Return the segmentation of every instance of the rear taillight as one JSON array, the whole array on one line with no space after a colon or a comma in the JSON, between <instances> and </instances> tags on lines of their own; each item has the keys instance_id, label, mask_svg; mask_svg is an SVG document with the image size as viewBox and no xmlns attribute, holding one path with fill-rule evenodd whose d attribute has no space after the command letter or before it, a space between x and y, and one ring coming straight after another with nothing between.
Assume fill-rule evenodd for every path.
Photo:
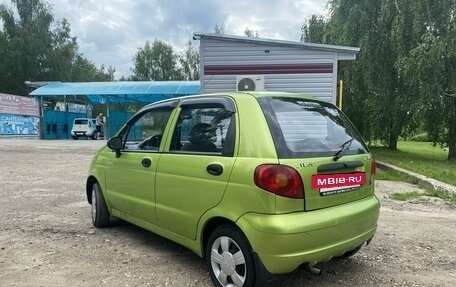
<instances>
[{"instance_id":1,"label":"rear taillight","mask_svg":"<svg viewBox=\"0 0 456 287\"><path fill-rule=\"evenodd\" d=\"M257 186L265 190L273 193L277 195L292 198L304 198L304 190L301 178L298 172L294 169L288 166L280 165L261 165L256 168L254 176L254 181Z\"/></svg>"},{"instance_id":2,"label":"rear taillight","mask_svg":"<svg viewBox=\"0 0 456 287\"><path fill-rule=\"evenodd\" d=\"M375 161L372 160L371 165L371 171L370 184L374 184L375 182L376 166Z\"/></svg>"}]
</instances>

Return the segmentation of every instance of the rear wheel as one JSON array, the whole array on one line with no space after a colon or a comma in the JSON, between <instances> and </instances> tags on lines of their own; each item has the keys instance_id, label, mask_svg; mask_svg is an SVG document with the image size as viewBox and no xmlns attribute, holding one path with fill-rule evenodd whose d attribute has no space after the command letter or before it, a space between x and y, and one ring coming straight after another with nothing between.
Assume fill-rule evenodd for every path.
<instances>
[{"instance_id":1,"label":"rear wheel","mask_svg":"<svg viewBox=\"0 0 456 287\"><path fill-rule=\"evenodd\" d=\"M78 139L78 136L72 136L73 139L76 140Z\"/></svg>"},{"instance_id":2,"label":"rear wheel","mask_svg":"<svg viewBox=\"0 0 456 287\"><path fill-rule=\"evenodd\" d=\"M95 227L105 227L109 225L109 223L110 215L104 198L100 187L98 183L94 183L92 186L92 197L91 208L92 222Z\"/></svg>"},{"instance_id":3,"label":"rear wheel","mask_svg":"<svg viewBox=\"0 0 456 287\"><path fill-rule=\"evenodd\" d=\"M212 233L207 244L205 258L211 278L215 286L234 286L238 287L243 286L254 286L254 268L253 259L250 246L247 240L241 231L235 227L231 226L221 226Z\"/></svg>"}]
</instances>

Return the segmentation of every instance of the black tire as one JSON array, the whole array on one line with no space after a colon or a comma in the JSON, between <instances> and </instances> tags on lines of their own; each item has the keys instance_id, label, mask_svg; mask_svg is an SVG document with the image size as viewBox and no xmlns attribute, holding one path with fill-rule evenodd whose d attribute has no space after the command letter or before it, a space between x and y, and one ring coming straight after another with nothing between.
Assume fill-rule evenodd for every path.
<instances>
[{"instance_id":1,"label":"black tire","mask_svg":"<svg viewBox=\"0 0 456 287\"><path fill-rule=\"evenodd\" d=\"M226 286L247 287L255 286L255 279L253 258L250 245L242 232L234 226L225 225L217 228L211 235L206 246L205 260L212 280L215 286L222 287Z\"/></svg>"},{"instance_id":2,"label":"black tire","mask_svg":"<svg viewBox=\"0 0 456 287\"><path fill-rule=\"evenodd\" d=\"M92 186L92 193L91 212L92 222L95 227L105 227L109 225L110 219L110 215L103 195L100 187L98 183L94 183Z\"/></svg>"},{"instance_id":3,"label":"black tire","mask_svg":"<svg viewBox=\"0 0 456 287\"><path fill-rule=\"evenodd\" d=\"M78 136L72 136L73 139L76 140L78 139Z\"/></svg>"}]
</instances>

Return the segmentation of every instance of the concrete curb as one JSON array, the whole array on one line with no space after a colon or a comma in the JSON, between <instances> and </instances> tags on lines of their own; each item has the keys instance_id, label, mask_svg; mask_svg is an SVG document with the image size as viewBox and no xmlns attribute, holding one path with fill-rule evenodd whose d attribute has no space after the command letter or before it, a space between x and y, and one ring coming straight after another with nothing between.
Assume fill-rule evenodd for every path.
<instances>
[{"instance_id":1,"label":"concrete curb","mask_svg":"<svg viewBox=\"0 0 456 287\"><path fill-rule=\"evenodd\" d=\"M417 180L420 187L434 189L439 190L447 194L447 195L451 195L456 194L456 186L451 185L428 177L396 166L382 162L376 161L376 164L379 169L386 170L391 170L399 173L413 178Z\"/></svg>"}]
</instances>

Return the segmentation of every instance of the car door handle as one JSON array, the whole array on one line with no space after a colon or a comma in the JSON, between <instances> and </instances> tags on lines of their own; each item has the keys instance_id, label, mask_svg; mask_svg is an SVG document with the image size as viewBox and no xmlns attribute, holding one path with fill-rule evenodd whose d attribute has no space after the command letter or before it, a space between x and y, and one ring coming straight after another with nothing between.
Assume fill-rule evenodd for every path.
<instances>
[{"instance_id":1,"label":"car door handle","mask_svg":"<svg viewBox=\"0 0 456 287\"><path fill-rule=\"evenodd\" d=\"M217 176L221 175L223 172L223 166L219 164L209 164L206 169L208 173L212 175Z\"/></svg>"},{"instance_id":2,"label":"car door handle","mask_svg":"<svg viewBox=\"0 0 456 287\"><path fill-rule=\"evenodd\" d=\"M143 166L147 168L150 167L152 163L151 159L147 158L145 158L141 160L142 167Z\"/></svg>"}]
</instances>

